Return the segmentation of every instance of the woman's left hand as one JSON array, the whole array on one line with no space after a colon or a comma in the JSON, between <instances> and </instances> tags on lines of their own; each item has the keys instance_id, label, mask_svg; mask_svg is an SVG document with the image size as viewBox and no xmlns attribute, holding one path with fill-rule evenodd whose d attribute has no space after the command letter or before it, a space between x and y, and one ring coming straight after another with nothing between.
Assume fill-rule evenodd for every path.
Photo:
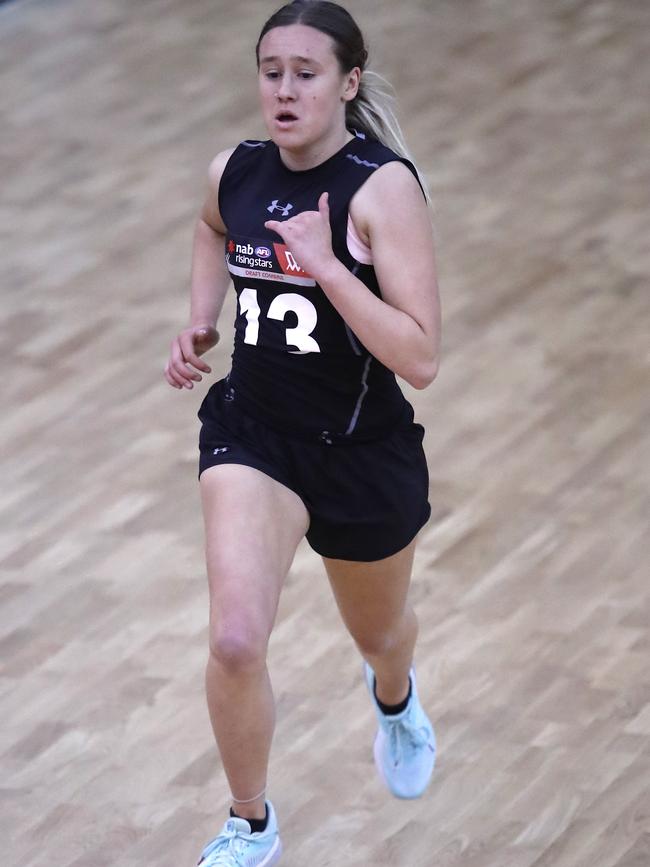
<instances>
[{"instance_id":1,"label":"woman's left hand","mask_svg":"<svg viewBox=\"0 0 650 867\"><path fill-rule=\"evenodd\" d=\"M282 239L294 257L299 266L318 281L318 275L330 265L335 258L333 252L329 216L328 193L324 191L318 200L318 211L305 211L286 221L269 220L265 222L265 227L277 233Z\"/></svg>"}]
</instances>

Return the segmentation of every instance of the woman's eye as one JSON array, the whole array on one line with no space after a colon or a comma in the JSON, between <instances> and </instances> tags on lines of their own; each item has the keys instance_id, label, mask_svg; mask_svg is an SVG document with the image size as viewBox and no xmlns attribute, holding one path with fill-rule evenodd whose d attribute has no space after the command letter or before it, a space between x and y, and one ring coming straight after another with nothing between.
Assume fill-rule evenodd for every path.
<instances>
[{"instance_id":1,"label":"woman's eye","mask_svg":"<svg viewBox=\"0 0 650 867\"><path fill-rule=\"evenodd\" d=\"M264 74L266 78L271 80L275 80L279 77L279 73L276 71L268 71L264 73Z\"/></svg>"},{"instance_id":2,"label":"woman's eye","mask_svg":"<svg viewBox=\"0 0 650 867\"><path fill-rule=\"evenodd\" d=\"M304 80L308 80L313 78L315 74L312 72L306 71L302 71L297 75Z\"/></svg>"}]
</instances>

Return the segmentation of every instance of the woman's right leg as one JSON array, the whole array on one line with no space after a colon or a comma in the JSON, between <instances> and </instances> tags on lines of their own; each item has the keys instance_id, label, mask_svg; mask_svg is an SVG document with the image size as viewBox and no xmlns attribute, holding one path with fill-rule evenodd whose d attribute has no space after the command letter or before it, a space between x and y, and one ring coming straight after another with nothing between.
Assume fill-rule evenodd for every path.
<instances>
[{"instance_id":1,"label":"woman's right leg","mask_svg":"<svg viewBox=\"0 0 650 867\"><path fill-rule=\"evenodd\" d=\"M205 526L207 571L210 591L210 617L209 656L206 671L206 691L211 722L233 798L233 810L244 818L263 819L265 815L265 793L268 761L275 720L275 706L266 663L267 647L277 610L281 588L298 544L308 528L309 518L302 500L291 490L259 471L243 465L228 464L209 468L202 473L200 482Z\"/></svg>"}]
</instances>

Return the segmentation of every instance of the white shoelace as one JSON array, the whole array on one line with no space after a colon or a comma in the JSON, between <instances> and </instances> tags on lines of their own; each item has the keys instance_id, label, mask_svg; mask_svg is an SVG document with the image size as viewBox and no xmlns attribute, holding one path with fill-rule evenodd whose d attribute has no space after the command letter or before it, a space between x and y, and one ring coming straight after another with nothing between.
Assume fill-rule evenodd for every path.
<instances>
[{"instance_id":1,"label":"white shoelace","mask_svg":"<svg viewBox=\"0 0 650 867\"><path fill-rule=\"evenodd\" d=\"M244 862L238 857L244 854L243 851L245 841L241 840L237 831L234 827L230 827L228 822L223 832L217 837L204 849L199 864L202 867L210 867L216 862L212 859L218 855L220 859L219 865L225 867L242 867Z\"/></svg>"},{"instance_id":2,"label":"white shoelace","mask_svg":"<svg viewBox=\"0 0 650 867\"><path fill-rule=\"evenodd\" d=\"M403 719L394 723L389 723L389 741L391 756L395 757L395 765L396 767L405 759L414 754L429 744L429 732L426 726L415 727L407 723Z\"/></svg>"}]
</instances>

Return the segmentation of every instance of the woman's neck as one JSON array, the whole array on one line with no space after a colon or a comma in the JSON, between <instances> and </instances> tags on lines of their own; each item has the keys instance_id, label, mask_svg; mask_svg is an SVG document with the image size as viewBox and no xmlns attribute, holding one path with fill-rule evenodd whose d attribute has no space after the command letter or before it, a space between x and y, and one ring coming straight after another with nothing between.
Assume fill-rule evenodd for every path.
<instances>
[{"instance_id":1,"label":"woman's neck","mask_svg":"<svg viewBox=\"0 0 650 867\"><path fill-rule=\"evenodd\" d=\"M292 171L304 171L316 167L334 155L353 139L354 135L345 128L337 130L335 134L322 139L303 148L291 149L279 146L280 157L285 166Z\"/></svg>"}]
</instances>

